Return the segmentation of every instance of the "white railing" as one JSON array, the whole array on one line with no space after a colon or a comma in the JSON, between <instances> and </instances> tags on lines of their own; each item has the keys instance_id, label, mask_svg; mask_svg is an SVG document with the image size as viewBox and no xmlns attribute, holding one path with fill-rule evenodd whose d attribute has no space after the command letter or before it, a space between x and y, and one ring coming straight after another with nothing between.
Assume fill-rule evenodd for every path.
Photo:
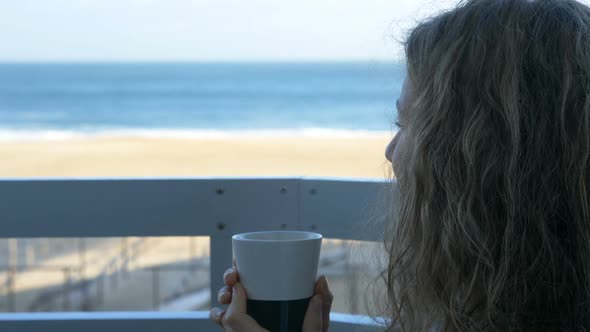
<instances>
[{"instance_id":1,"label":"white railing","mask_svg":"<svg viewBox=\"0 0 590 332\"><path fill-rule=\"evenodd\" d=\"M363 222L375 205L387 182L374 180L291 178L117 178L113 179L0 179L0 211L1 215L0 238L71 237L180 236L210 236L210 261L211 299L215 299L221 285L223 272L232 264L231 235L242 232L280 229L317 231L327 238L372 241L381 241L376 232L362 231ZM0 331L57 331L64 332L83 331L88 332L109 330L113 332L142 331L221 331L210 322L206 311L174 313L148 312L0 313ZM382 326L363 316L331 313L331 331L381 331Z\"/></svg>"}]
</instances>

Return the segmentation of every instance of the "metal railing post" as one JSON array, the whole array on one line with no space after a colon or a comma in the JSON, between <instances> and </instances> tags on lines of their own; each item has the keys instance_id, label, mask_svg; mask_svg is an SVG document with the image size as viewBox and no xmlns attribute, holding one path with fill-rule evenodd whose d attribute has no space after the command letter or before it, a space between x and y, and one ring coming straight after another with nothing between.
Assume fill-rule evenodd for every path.
<instances>
[{"instance_id":1,"label":"metal railing post","mask_svg":"<svg viewBox=\"0 0 590 332\"><path fill-rule=\"evenodd\" d=\"M152 275L152 305L154 310L158 310L159 309L160 297L160 267L151 267Z\"/></svg>"},{"instance_id":2,"label":"metal railing post","mask_svg":"<svg viewBox=\"0 0 590 332\"><path fill-rule=\"evenodd\" d=\"M70 300L71 278L71 269L67 267L63 269L64 276L63 295L63 307L64 311L70 310Z\"/></svg>"},{"instance_id":3,"label":"metal railing post","mask_svg":"<svg viewBox=\"0 0 590 332\"><path fill-rule=\"evenodd\" d=\"M15 283L15 279L18 271L17 270L19 250L18 249L18 240L13 238L8 240L8 244L9 264L10 268L8 284L8 306L12 312L16 312L16 304Z\"/></svg>"},{"instance_id":4,"label":"metal railing post","mask_svg":"<svg viewBox=\"0 0 590 332\"><path fill-rule=\"evenodd\" d=\"M210 239L210 294L211 305L216 304L218 290L224 286L222 276L226 269L232 266L232 250L231 235L213 235Z\"/></svg>"},{"instance_id":5,"label":"metal railing post","mask_svg":"<svg viewBox=\"0 0 590 332\"><path fill-rule=\"evenodd\" d=\"M104 275L100 275L96 286L97 298L96 303L97 301L97 307L100 306L102 306L104 302Z\"/></svg>"},{"instance_id":6,"label":"metal railing post","mask_svg":"<svg viewBox=\"0 0 590 332\"><path fill-rule=\"evenodd\" d=\"M7 305L8 309L12 312L16 312L16 305L15 284L15 280L17 271L16 270L16 266L15 268L14 266L10 268L8 278L7 286L8 290L7 299Z\"/></svg>"},{"instance_id":7,"label":"metal railing post","mask_svg":"<svg viewBox=\"0 0 590 332\"><path fill-rule=\"evenodd\" d=\"M128 244L128 238L124 236L121 240L121 264L120 270L122 275L126 277L128 273L129 269L129 260L130 258Z\"/></svg>"},{"instance_id":8,"label":"metal railing post","mask_svg":"<svg viewBox=\"0 0 590 332\"><path fill-rule=\"evenodd\" d=\"M192 237L189 237L189 263L191 268L190 272L193 273L196 271L196 261L197 257L196 248L196 240L194 236L190 236Z\"/></svg>"}]
</instances>

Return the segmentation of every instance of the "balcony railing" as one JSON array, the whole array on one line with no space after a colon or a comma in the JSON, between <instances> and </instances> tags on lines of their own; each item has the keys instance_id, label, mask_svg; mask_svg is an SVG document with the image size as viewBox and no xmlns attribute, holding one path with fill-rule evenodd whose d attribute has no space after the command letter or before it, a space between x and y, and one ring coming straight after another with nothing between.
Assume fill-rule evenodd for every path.
<instances>
[{"instance_id":1,"label":"balcony railing","mask_svg":"<svg viewBox=\"0 0 590 332\"><path fill-rule=\"evenodd\" d=\"M235 233L279 229L316 231L328 238L368 241L381 241L377 232L363 231L361 227L387 183L375 180L292 178L118 178L114 179L0 179L0 209L2 217L0 238L47 238L51 237L210 236L210 261L211 299L216 299L223 273L231 264L232 256L231 236ZM36 313L0 313L0 331L57 331L64 332L83 331L88 332L109 330L113 332L142 331L221 331L209 320L207 311L190 312L86 312ZM366 316L332 313L330 331L381 331L384 327Z\"/></svg>"}]
</instances>

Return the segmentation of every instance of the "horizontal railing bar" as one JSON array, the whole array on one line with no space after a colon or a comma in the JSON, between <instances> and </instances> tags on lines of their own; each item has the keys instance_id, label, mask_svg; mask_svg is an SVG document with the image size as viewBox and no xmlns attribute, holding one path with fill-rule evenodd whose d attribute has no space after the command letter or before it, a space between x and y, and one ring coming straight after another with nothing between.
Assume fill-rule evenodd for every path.
<instances>
[{"instance_id":1,"label":"horizontal railing bar","mask_svg":"<svg viewBox=\"0 0 590 332\"><path fill-rule=\"evenodd\" d=\"M107 237L130 236L208 236L219 233L218 225L244 221L234 219L247 218L253 221L251 226L263 227L262 221L256 224L255 216L260 215L260 199L268 199L276 208L277 213L293 213L286 208L290 197L282 197L279 192L282 187L296 187L296 181L288 179L96 179L87 180L71 179L67 180L42 180L0 181L0 200L3 222L0 232L0 237ZM274 224L265 226L273 229L279 225Z\"/></svg>"},{"instance_id":2,"label":"horizontal railing bar","mask_svg":"<svg viewBox=\"0 0 590 332\"><path fill-rule=\"evenodd\" d=\"M78 313L74 312L68 313L28 313L0 314L0 331L23 332L52 331L69 332L79 331L92 332L124 332L135 331L150 332L173 331L215 331L219 329L215 324L208 320L208 312L201 312L174 313L152 312L122 312Z\"/></svg>"},{"instance_id":3,"label":"horizontal railing bar","mask_svg":"<svg viewBox=\"0 0 590 332\"><path fill-rule=\"evenodd\" d=\"M0 313L0 322L13 321L44 321L79 320L93 320L97 321L104 320L146 320L169 319L173 319L177 320L181 319L188 320L203 319L208 318L208 312L204 311L184 312L169 312L147 311L119 311L115 312L50 312L28 313L24 312L20 313Z\"/></svg>"},{"instance_id":4,"label":"horizontal railing bar","mask_svg":"<svg viewBox=\"0 0 590 332\"><path fill-rule=\"evenodd\" d=\"M15 267L11 266L0 266L0 272L8 271L25 272L52 271L59 271L68 270L74 272L86 269L85 267L81 267L70 265L24 265ZM134 270L150 270L157 269L164 272L171 271L186 271L203 269L208 267L201 264L190 265L185 263L184 265L174 266L163 265L143 266L138 266L134 267Z\"/></svg>"},{"instance_id":5,"label":"horizontal railing bar","mask_svg":"<svg viewBox=\"0 0 590 332\"><path fill-rule=\"evenodd\" d=\"M73 180L78 181L84 181L95 180L99 181L106 180L187 180L197 180L201 181L206 180L218 180L222 181L229 180L284 180L296 179L309 181L312 180L320 180L354 182L372 182L381 183L385 181L385 179L377 178L370 178L356 177L352 178L346 177L314 176L132 176L134 177L126 176L92 177L88 176L86 177L0 177L1 182L43 181L69 181Z\"/></svg>"},{"instance_id":6,"label":"horizontal railing bar","mask_svg":"<svg viewBox=\"0 0 590 332\"><path fill-rule=\"evenodd\" d=\"M33 265L14 265L16 266L8 265L0 265L0 271L7 271L14 270L18 272L29 271L42 270L59 271L66 270L77 271L83 268L65 264L61 265L53 264L50 265L36 264Z\"/></svg>"},{"instance_id":7,"label":"horizontal railing bar","mask_svg":"<svg viewBox=\"0 0 590 332\"><path fill-rule=\"evenodd\" d=\"M0 230L0 238L162 236L228 236L240 232L260 230L283 229L316 230L329 238L361 240L381 240L354 228L370 217L371 204L375 204L385 182L376 180L301 178L117 178L113 179L0 179L0 208L3 224Z\"/></svg>"},{"instance_id":8,"label":"horizontal railing bar","mask_svg":"<svg viewBox=\"0 0 590 332\"><path fill-rule=\"evenodd\" d=\"M136 331L159 332L164 330L177 332L192 331L208 332L223 331L220 327L210 321L208 311L197 311L193 312L69 312L47 313L16 313L12 314L0 313L0 330L5 331L18 332L41 331L59 326L59 332L72 332L76 331L95 332L121 332ZM383 331L383 325L377 323L370 318L364 316L336 313L332 313L330 321L330 332L348 332L360 328L364 331Z\"/></svg>"}]
</instances>

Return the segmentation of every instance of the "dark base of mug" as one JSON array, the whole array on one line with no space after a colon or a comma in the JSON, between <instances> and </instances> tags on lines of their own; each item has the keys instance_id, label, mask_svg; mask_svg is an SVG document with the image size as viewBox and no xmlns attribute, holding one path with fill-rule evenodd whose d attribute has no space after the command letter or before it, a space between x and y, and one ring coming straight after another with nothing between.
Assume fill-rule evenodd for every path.
<instances>
[{"instance_id":1,"label":"dark base of mug","mask_svg":"<svg viewBox=\"0 0 590 332\"><path fill-rule=\"evenodd\" d=\"M247 300L247 313L257 321L259 325L272 332L301 332L303 324L304 317L311 297L303 299L282 301Z\"/></svg>"}]
</instances>

